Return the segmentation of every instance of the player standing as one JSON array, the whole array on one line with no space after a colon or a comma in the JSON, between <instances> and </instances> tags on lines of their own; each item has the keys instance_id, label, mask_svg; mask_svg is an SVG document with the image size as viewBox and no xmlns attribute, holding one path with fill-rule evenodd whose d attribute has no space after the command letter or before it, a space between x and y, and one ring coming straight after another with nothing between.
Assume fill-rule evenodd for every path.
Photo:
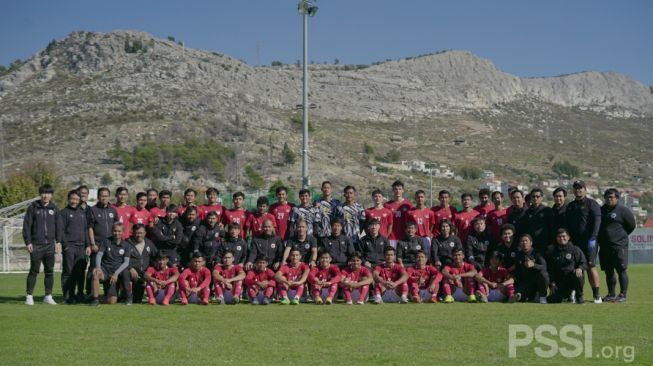
<instances>
[{"instance_id":1,"label":"player standing","mask_svg":"<svg viewBox=\"0 0 653 366\"><path fill-rule=\"evenodd\" d=\"M388 238L390 245L396 248L398 241L403 239L405 234L405 223L407 212L414 207L411 201L404 198L404 183L398 180L392 183L393 199L385 203L384 207L390 210L393 214L393 221L392 230Z\"/></svg>"},{"instance_id":2,"label":"player standing","mask_svg":"<svg viewBox=\"0 0 653 366\"><path fill-rule=\"evenodd\" d=\"M384 207L384 200L383 193L377 189L372 192L372 198L375 206L365 209L365 216L366 220L375 219L379 220L380 224L380 234L387 238L392 231L393 221L393 212L387 208ZM367 222L364 226L367 227Z\"/></svg>"}]
</instances>

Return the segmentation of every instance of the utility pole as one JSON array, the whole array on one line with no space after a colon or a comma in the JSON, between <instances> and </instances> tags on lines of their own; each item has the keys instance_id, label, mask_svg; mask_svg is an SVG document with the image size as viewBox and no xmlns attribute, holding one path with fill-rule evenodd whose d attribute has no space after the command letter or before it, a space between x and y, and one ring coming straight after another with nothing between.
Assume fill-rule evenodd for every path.
<instances>
[{"instance_id":1,"label":"utility pole","mask_svg":"<svg viewBox=\"0 0 653 366\"><path fill-rule=\"evenodd\" d=\"M309 160L308 111L309 107L308 100L308 25L308 17L316 14L318 8L314 5L312 0L301 0L298 5L298 11L303 17L303 85L302 96L303 124L303 136L302 159L302 184L303 188L308 188L310 184L309 170L308 166Z\"/></svg>"}]
</instances>

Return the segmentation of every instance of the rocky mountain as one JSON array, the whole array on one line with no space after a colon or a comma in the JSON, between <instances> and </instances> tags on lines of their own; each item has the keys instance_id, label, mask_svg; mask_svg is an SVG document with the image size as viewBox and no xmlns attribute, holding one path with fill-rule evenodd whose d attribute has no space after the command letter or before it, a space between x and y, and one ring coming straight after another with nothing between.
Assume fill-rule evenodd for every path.
<instances>
[{"instance_id":1,"label":"rocky mountain","mask_svg":"<svg viewBox=\"0 0 653 366\"><path fill-rule=\"evenodd\" d=\"M605 159L585 159L576 154L597 144L606 145L600 148L622 163L629 176L636 176L651 163L638 156L651 153L650 143L642 142L633 155L607 145L636 141L652 131L653 95L649 87L622 74L591 72L544 78L521 78L501 71L489 61L464 51L449 51L368 66L330 65L310 65L310 99L318 107L310 112L316 130L312 137L313 180L334 176L369 186L383 178L369 173L375 159L362 153L363 142L369 141L378 157L393 149L401 149L403 159L419 158L457 166L474 165L470 159L486 157L480 166L523 166L541 177L549 174L552 161L568 157L586 170L604 170ZM107 159L107 152L118 138L123 146L132 146L145 138L174 142L197 136L216 138L233 148L236 153L227 182L218 182L228 187L242 187L240 170L246 165L256 166L267 179L298 180L298 163L288 169L275 164L284 141L298 153L300 138L295 105L301 102L301 69L294 66L253 67L222 54L193 49L137 31L115 31L107 34L81 31L50 44L11 73L0 78L0 117L4 123L5 167L14 168L27 159L48 159L70 177L86 176L88 181L106 170L127 180L119 165ZM539 136L541 155L555 155L545 159L518 156L522 136ZM487 156L477 150L485 144L503 144L506 153ZM450 148L455 137L467 138L467 143L457 150ZM609 132L616 123L628 131L617 136ZM528 170L516 172L506 168L505 174L516 180ZM209 179L196 178L195 184L211 183ZM574 140L576 148L566 146Z\"/></svg>"}]
</instances>

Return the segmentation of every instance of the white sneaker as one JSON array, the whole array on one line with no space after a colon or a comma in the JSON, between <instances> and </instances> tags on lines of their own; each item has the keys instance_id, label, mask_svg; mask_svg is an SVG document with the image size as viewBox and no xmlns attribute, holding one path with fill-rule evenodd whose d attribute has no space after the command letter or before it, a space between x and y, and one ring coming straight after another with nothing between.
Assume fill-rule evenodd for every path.
<instances>
[{"instance_id":1,"label":"white sneaker","mask_svg":"<svg viewBox=\"0 0 653 366\"><path fill-rule=\"evenodd\" d=\"M52 305L57 305L57 303L53 300L52 295L46 295L43 300L44 305L45 304Z\"/></svg>"},{"instance_id":2,"label":"white sneaker","mask_svg":"<svg viewBox=\"0 0 653 366\"><path fill-rule=\"evenodd\" d=\"M405 304L409 303L408 302L407 296L406 295L402 295L400 301L400 303Z\"/></svg>"},{"instance_id":3,"label":"white sneaker","mask_svg":"<svg viewBox=\"0 0 653 366\"><path fill-rule=\"evenodd\" d=\"M539 303L542 304L547 304L547 298L545 297L540 297L539 299Z\"/></svg>"},{"instance_id":4,"label":"white sneaker","mask_svg":"<svg viewBox=\"0 0 653 366\"><path fill-rule=\"evenodd\" d=\"M593 303L596 304L601 304L603 302L601 298L602 297L596 297L598 298L594 298Z\"/></svg>"},{"instance_id":5,"label":"white sneaker","mask_svg":"<svg viewBox=\"0 0 653 366\"><path fill-rule=\"evenodd\" d=\"M33 296L31 295L26 295L26 297L25 304L28 305L34 305Z\"/></svg>"},{"instance_id":6,"label":"white sneaker","mask_svg":"<svg viewBox=\"0 0 653 366\"><path fill-rule=\"evenodd\" d=\"M377 296L374 297L374 303L377 304L382 304L383 302L382 297L377 295Z\"/></svg>"}]
</instances>

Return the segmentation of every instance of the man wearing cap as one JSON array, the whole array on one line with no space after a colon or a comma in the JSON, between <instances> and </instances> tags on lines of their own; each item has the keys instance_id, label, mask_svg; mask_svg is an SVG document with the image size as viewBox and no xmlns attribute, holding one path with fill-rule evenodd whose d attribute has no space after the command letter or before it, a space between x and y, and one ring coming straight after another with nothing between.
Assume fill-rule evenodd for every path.
<instances>
[{"instance_id":1,"label":"man wearing cap","mask_svg":"<svg viewBox=\"0 0 653 366\"><path fill-rule=\"evenodd\" d=\"M601 222L601 210L597 202L587 197L585 181L579 180L573 183L573 191L575 199L567 205L565 216L566 227L571 237L571 242L580 248L585 256L587 261L589 282L591 286L595 304L600 304L602 300L599 293L599 276L596 267L596 259L598 250L597 239Z\"/></svg>"}]
</instances>

